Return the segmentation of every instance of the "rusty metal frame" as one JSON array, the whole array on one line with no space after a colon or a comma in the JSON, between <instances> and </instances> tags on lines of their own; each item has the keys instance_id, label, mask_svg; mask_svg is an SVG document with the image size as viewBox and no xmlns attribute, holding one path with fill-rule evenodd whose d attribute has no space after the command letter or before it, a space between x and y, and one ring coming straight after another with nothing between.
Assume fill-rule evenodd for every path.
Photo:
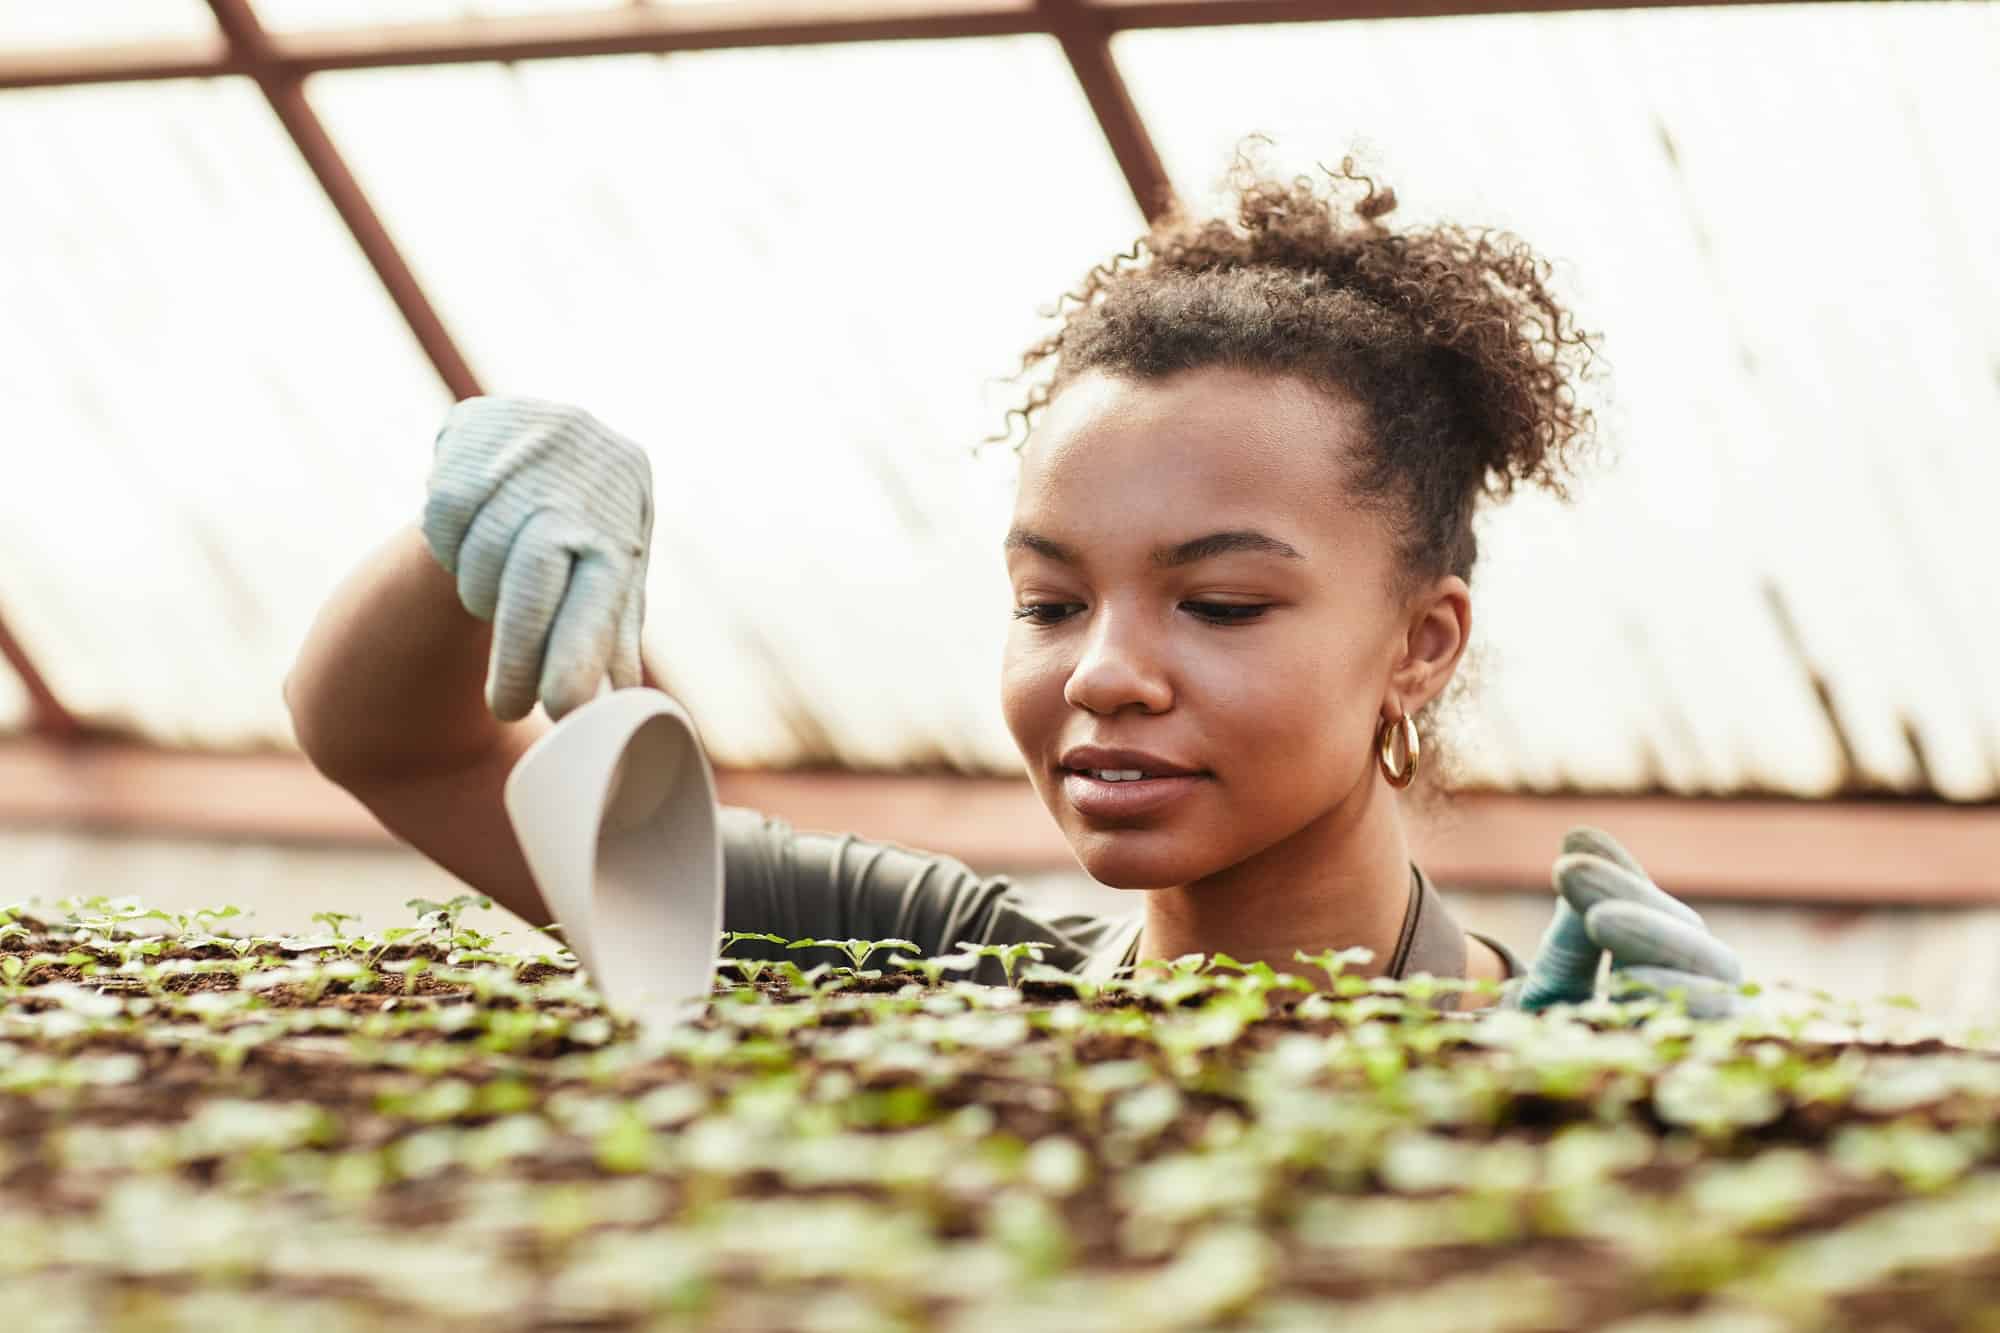
<instances>
[{"instance_id":1,"label":"rusty metal frame","mask_svg":"<svg viewBox=\"0 0 2000 1333\"><path fill-rule=\"evenodd\" d=\"M456 399L480 394L480 386L449 333L305 97L302 72L279 60L271 39L256 18L249 0L208 0L233 54L249 71L405 319L425 353Z\"/></svg>"},{"instance_id":2,"label":"rusty metal frame","mask_svg":"<svg viewBox=\"0 0 2000 1333\"><path fill-rule=\"evenodd\" d=\"M1563 834L1576 823L1612 829L1663 886L1688 899L1852 905L2000 905L2000 806L1952 807L1939 804L1555 797L1496 794L1462 796L1441 821L1412 820L1413 852L1429 874L1446 887L1465 891L1544 889ZM178 752L129 743L58 744L30 739L0 743L0 825L365 847L399 846L367 808L294 754L227 755ZM721 801L767 811L802 829L838 831L956 856L982 873L1076 870L1076 861L1030 784L1018 779L856 775L721 770L716 776Z\"/></svg>"},{"instance_id":3,"label":"rusty metal frame","mask_svg":"<svg viewBox=\"0 0 2000 1333\"><path fill-rule=\"evenodd\" d=\"M1112 29L1105 12L1079 0L1039 0L1038 10L1066 56L1141 211L1149 223L1158 219L1172 204L1172 184L1111 54Z\"/></svg>"},{"instance_id":4,"label":"rusty metal frame","mask_svg":"<svg viewBox=\"0 0 2000 1333\"><path fill-rule=\"evenodd\" d=\"M1073 8L1105 35L1137 29L1626 9L1691 7L1695 0L1086 0L1051 9L1031 0L742 0L736 4L690 11L659 4L555 15L455 20L342 30L270 33L264 67L299 75L331 70L870 41L948 39L1055 33L1050 16ZM180 40L0 55L0 89L254 74L259 67L225 42ZM1805 2L1809 0L1711 0L1702 7Z\"/></svg>"},{"instance_id":5,"label":"rusty metal frame","mask_svg":"<svg viewBox=\"0 0 2000 1333\"><path fill-rule=\"evenodd\" d=\"M0 616L0 655L17 673L29 697L30 715L29 734L62 742L78 736L83 730L82 724L56 697L43 676L5 622Z\"/></svg>"}]
</instances>

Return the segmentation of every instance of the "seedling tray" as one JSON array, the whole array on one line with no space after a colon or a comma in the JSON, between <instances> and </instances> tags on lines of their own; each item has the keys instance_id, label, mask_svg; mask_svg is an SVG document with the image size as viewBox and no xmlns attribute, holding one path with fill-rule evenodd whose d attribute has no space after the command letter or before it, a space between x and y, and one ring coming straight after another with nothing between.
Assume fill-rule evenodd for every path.
<instances>
[{"instance_id":1,"label":"seedling tray","mask_svg":"<svg viewBox=\"0 0 2000 1333\"><path fill-rule=\"evenodd\" d=\"M1006 987L966 982L973 952L923 960L899 943L846 942L849 965L727 960L698 1020L650 1034L608 1012L553 934L541 954L504 953L464 921L471 898L418 906L417 927L293 937L230 933L231 908L179 917L121 898L0 911L0 1294L17 1328L984 1330L1729 1330L2000 1329L2000 1061L1979 1036L1908 1039L1888 1013L1818 995L1725 1021L1692 1021L1671 999L1605 1000L1537 1015L1437 1007L1457 984L1357 977L1350 955L1324 955L1314 980L1198 955L1119 981L1093 984L1013 952Z\"/></svg>"}]
</instances>

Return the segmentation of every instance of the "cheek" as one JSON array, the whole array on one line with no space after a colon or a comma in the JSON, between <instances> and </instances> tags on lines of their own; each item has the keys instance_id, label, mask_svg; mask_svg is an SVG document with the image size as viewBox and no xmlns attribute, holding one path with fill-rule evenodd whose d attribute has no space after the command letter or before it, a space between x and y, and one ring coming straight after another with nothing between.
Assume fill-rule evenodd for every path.
<instances>
[{"instance_id":1,"label":"cheek","mask_svg":"<svg viewBox=\"0 0 2000 1333\"><path fill-rule=\"evenodd\" d=\"M1292 782L1307 784L1342 778L1359 744L1367 744L1378 703L1379 685L1363 663L1350 656L1334 656L1306 647L1261 655L1253 665L1239 661L1220 663L1208 672L1199 692L1211 724L1225 728L1233 751L1269 762L1258 764Z\"/></svg>"},{"instance_id":2,"label":"cheek","mask_svg":"<svg viewBox=\"0 0 2000 1333\"><path fill-rule=\"evenodd\" d=\"M1022 632L1018 627L1010 633L1003 654L1000 677L1001 707L1007 727L1024 754L1030 752L1050 727L1059 724L1065 704L1063 693L1066 671L1049 651L1022 639Z\"/></svg>"}]
</instances>

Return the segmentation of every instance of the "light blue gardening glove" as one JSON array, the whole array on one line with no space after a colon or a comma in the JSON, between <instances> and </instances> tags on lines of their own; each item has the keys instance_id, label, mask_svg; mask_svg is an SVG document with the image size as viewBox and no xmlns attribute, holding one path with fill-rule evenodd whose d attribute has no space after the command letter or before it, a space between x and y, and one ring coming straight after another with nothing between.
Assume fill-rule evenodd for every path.
<instances>
[{"instance_id":1,"label":"light blue gardening glove","mask_svg":"<svg viewBox=\"0 0 2000 1333\"><path fill-rule=\"evenodd\" d=\"M1732 949L1711 934L1697 912L1655 885L1637 861L1607 833L1581 825L1568 831L1551 874L1558 898L1555 915L1525 976L1504 983L1499 1008L1532 1010L1593 999L1601 953L1611 951L1613 992L1622 977L1646 983L1654 997L1676 988L1685 990L1688 1014L1695 1017L1727 1017L1743 1008L1737 989L1742 979L1741 961Z\"/></svg>"},{"instance_id":2,"label":"light blue gardening glove","mask_svg":"<svg viewBox=\"0 0 2000 1333\"><path fill-rule=\"evenodd\" d=\"M574 406L523 398L473 397L454 404L436 440L421 530L432 553L458 581L459 598L471 615L495 624L485 694L490 709L505 722L526 717L539 698L552 720L593 699L607 672L615 689L641 685L640 638L654 509L650 461L645 451Z\"/></svg>"}]
</instances>

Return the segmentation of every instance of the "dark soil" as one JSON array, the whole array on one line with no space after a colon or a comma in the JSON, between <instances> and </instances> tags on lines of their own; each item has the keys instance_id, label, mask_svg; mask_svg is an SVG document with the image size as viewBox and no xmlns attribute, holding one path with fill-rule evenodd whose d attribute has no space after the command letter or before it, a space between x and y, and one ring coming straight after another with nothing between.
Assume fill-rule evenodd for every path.
<instances>
[{"instance_id":1,"label":"dark soil","mask_svg":"<svg viewBox=\"0 0 2000 1333\"><path fill-rule=\"evenodd\" d=\"M116 973L117 953L87 948L99 964L41 966L0 1011L0 1207L84 1225L108 1207L122 1181L162 1167L82 1165L79 1133L158 1130L181 1148L165 1170L182 1188L219 1198L263 1197L278 1227L365 1223L394 1237L446 1238L479 1219L471 1201L496 1179L540 1192L534 1219L467 1239L552 1282L599 1233L689 1234L725 1203L848 1200L918 1216L934 1241L976 1243L994 1233L993 1198L951 1183L800 1183L770 1163L714 1167L676 1157L690 1122L780 1113L803 1134L840 1130L881 1142L973 1112L991 1120L965 1157L1016 1160L1054 1135L1077 1144L1087 1169L1077 1189L1048 1196L1067 1240L1061 1271L1103 1278L1146 1273L1169 1257L1132 1250L1136 1173L1260 1133L1268 1106L1310 1119L1311 1106L1400 1107L1410 1126L1469 1149L1514 1142L1547 1154L1557 1136L1625 1123L1657 1143L1652 1159L1607 1175L1624 1207L1682 1207L1712 1166L1745 1163L1771 1148L1814 1152L1817 1187L1796 1215L1694 1259L1647 1255L1598 1236L1565 1233L1540 1186L1488 1199L1473 1180L1404 1191L1380 1161L1355 1174L1333 1164L1374 1129L1357 1113L1270 1170L1254 1206L1221 1219L1261 1228L1279 1247L1262 1295L1270 1301L1381 1302L1472 1275L1533 1271L1565 1293L1565 1316L1547 1328L1591 1329L1641 1314L1698 1313L1730 1280L1764 1271L1787 1249L1902 1203L1950 1196L1840 1167L1835 1149L1849 1130L1952 1131L1983 1144L1966 1177L1984 1181L1995 1169L2000 1103L1960 1090L1895 1114L1870 1114L1839 1099L1784 1100L1777 1117L1702 1141L1671 1119L1648 1081L1636 1102L1607 1111L1626 1076L1605 1068L1563 1094L1517 1088L1490 1118L1424 1123L1391 1077L1333 1059L1283 1103L1251 1077L1284 1037L1353 1038L1361 1025L1404 1035L1432 1020L1299 1018L1299 992L1269 991L1266 1015L1186 1068L1153 1036L1155 1023L1196 1021L1220 990L1166 1004L1152 996L1025 980L1014 1013L1033 1018L1061 1005L1084 1019L995 1049L942 1037L923 1066L879 1061L869 1045L833 1046L895 1023L916 972L831 978L814 997L764 977L751 989L767 1005L812 1005L812 1020L784 1040L737 1029L717 1003L689 1032L716 1039L643 1064L593 1071L586 1061L635 1032L613 1019L608 1040L577 1025L611 1018L574 1001L495 995L428 973L247 988L225 971L143 978ZM2000 1230L1986 1254L1830 1294L1807 1328L2000 1329ZM1444 1229L1397 1250L1326 1248L1294 1229L1307 1203L1397 1199L1439 1210L1439 1227L1493 1228L1486 1240ZM307 1277L248 1272L228 1280L269 1298L272 1328L287 1324L287 1303L321 1298L393 1326L458 1327L446 1301L419 1309L358 1274ZM235 1102L318 1108L317 1128L280 1151L244 1143L198 1152L178 1138L208 1109ZM114 1263L89 1274L47 1269L38 1280L86 1288L99 1320L147 1299L172 1303L215 1277L194 1271L141 1274ZM547 1130L539 1145L500 1161L451 1160L415 1177L389 1165L429 1131L494 1132L533 1118ZM1766 1046L1821 1068L1848 1050L1878 1060L2000 1058L1935 1042L1825 1046L1757 1034L1735 1048L1745 1066ZM1122 1089L1090 1091L1084 1073L1133 1061L1176 1094L1164 1120L1143 1136L1120 1123ZM61 1009L55 982L154 1007L132 1023L37 1036L32 1023ZM704 1096L635 1135L578 1129L563 1119L579 1101L636 1109L689 1086ZM532 1308L470 1328L648 1328L664 1307L636 1298L631 1309L585 1320ZM754 1297L786 1289L750 1271L708 1292L712 1319L736 1310L754 1330L793 1327ZM637 1178L653 1188L636 1214L564 1223L579 1192ZM1468 1073L1507 1068L1505 1057L1461 1035L1426 1057L1435 1068ZM29 1060L47 1057L82 1072L120 1054L139 1062L128 1079L29 1077ZM373 1192L337 1194L316 1184L335 1162L384 1162ZM0 954L70 954L76 943L53 937L6 941ZM450 974L447 952L418 942L380 950L377 961L423 957ZM169 944L150 960L237 958L224 948ZM511 975L527 988L570 977L563 968L524 962ZM201 996L241 991L245 1007L216 1013L183 1008ZM1160 1223L1179 1246L1206 1226L1197 1197L1188 1220ZM1132 1011L1149 1017L1140 1033L1091 1029ZM947 1316L951 1302L905 1293L905 1309ZM835 1086L849 1090L825 1103L802 1091ZM260 947L268 966L298 961ZM319 1030L279 1026L326 1016ZM737 996L726 971L715 995Z\"/></svg>"}]
</instances>

